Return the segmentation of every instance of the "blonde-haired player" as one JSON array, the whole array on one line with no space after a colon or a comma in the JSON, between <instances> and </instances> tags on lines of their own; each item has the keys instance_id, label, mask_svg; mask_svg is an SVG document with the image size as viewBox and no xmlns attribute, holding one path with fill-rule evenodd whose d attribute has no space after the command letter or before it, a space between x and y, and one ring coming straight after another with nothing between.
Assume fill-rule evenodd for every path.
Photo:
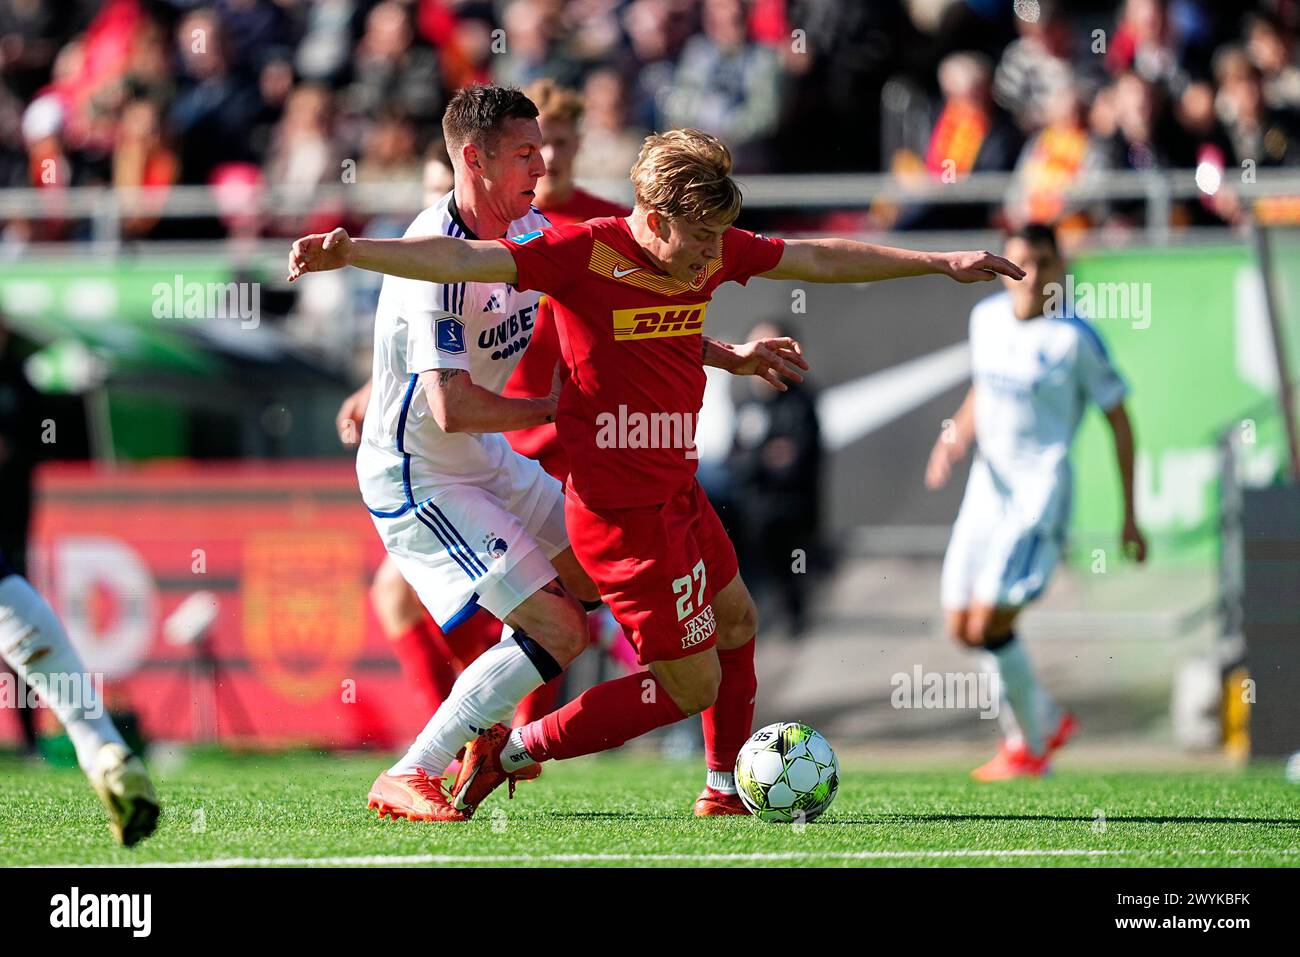
<instances>
[{"instance_id":1,"label":"blonde-haired player","mask_svg":"<svg viewBox=\"0 0 1300 957\"><path fill-rule=\"evenodd\" d=\"M565 513L572 549L620 623L627 629L650 673L600 683L550 715L519 728L492 727L469 746L453 792L456 806L470 813L492 789L537 762L601 751L694 713L703 712L708 776L696 814L744 813L731 778L737 751L750 734L756 689L753 653L758 614L738 570L734 550L695 476L694 422L702 404L706 361L736 371L752 371L757 358L777 362L762 375L781 389L783 375L798 380L798 345L777 356L742 356L702 335L709 303L721 283L761 278L855 283L936 273L967 283L1023 274L1014 263L987 252L934 253L895 249L839 239L780 241L733 227L742 205L726 145L699 130L678 130L649 136L631 173L636 201L631 215L526 232L494 243L442 237L395 240L352 240L343 230L301 238L292 247L289 276L350 265L396 275L442 282L492 281L545 292L555 311L568 373L557 411L557 430L571 461Z\"/></svg>"}]
</instances>

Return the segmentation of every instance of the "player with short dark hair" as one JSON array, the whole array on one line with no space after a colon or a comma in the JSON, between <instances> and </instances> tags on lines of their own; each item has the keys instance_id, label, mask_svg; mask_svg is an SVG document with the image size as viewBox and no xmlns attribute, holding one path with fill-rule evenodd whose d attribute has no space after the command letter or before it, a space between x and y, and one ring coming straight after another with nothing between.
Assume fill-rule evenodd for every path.
<instances>
[{"instance_id":1,"label":"player with short dark hair","mask_svg":"<svg viewBox=\"0 0 1300 957\"><path fill-rule=\"evenodd\" d=\"M1051 297L1064 278L1064 263L1052 228L1031 223L1009 237L1004 254L1025 266L1026 279L977 304L969 317L972 383L963 403L935 445L924 477L929 488L940 488L972 445L979 446L943 565L941 595L950 633L966 646L982 650L987 671L998 677L1001 694L999 717L1005 738L997 756L972 773L980 781L1045 774L1052 753L1064 745L1077 728L1074 716L1061 710L1035 676L1026 649L1013 630L1020 611L1043 592L1059 559L1069 519L1072 481L1068 452L1088 401L1101 407L1113 432L1124 503L1121 542L1138 563L1145 559L1146 543L1136 521L1133 491L1134 442L1124 400L1127 390L1095 329L1065 301L1058 310Z\"/></svg>"}]
</instances>

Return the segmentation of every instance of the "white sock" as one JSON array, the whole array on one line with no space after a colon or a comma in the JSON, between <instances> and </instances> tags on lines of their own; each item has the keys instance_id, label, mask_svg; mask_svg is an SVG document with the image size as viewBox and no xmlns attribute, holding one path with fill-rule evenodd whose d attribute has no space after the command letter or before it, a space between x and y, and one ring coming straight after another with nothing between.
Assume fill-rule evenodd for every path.
<instances>
[{"instance_id":1,"label":"white sock","mask_svg":"<svg viewBox=\"0 0 1300 957\"><path fill-rule=\"evenodd\" d=\"M734 780L734 772L709 770L707 774L706 783L709 788L720 793L733 795L738 793Z\"/></svg>"},{"instance_id":2,"label":"white sock","mask_svg":"<svg viewBox=\"0 0 1300 957\"><path fill-rule=\"evenodd\" d=\"M516 771L534 764L538 763L528 752L523 741L521 728L513 728L508 740L500 755L501 766L508 771Z\"/></svg>"},{"instance_id":3,"label":"white sock","mask_svg":"<svg viewBox=\"0 0 1300 957\"><path fill-rule=\"evenodd\" d=\"M0 655L22 682L36 690L44 702L52 708L71 739L81 768L88 773L92 770L100 747L108 743L125 744L108 715L91 678L52 608L21 576L12 575L0 581ZM25 694L26 688L18 688L16 693Z\"/></svg>"},{"instance_id":4,"label":"white sock","mask_svg":"<svg viewBox=\"0 0 1300 957\"><path fill-rule=\"evenodd\" d=\"M508 628L507 637L474 660L458 677L450 693L407 752L389 771L395 775L411 775L420 767L430 776L441 776L462 747L495 724L509 721L519 703L549 677L542 674ZM559 671L552 658L526 635L522 639L546 657L544 661Z\"/></svg>"},{"instance_id":5,"label":"white sock","mask_svg":"<svg viewBox=\"0 0 1300 957\"><path fill-rule=\"evenodd\" d=\"M985 653L992 661L990 667L995 669L1000 678L1002 694L1002 709L1010 711L1012 719L1018 724L1024 745L1035 755L1042 755L1045 750L1045 737L1041 720L1040 687L1034 676L1032 666L1023 643L1013 636L1010 640L995 650Z\"/></svg>"}]
</instances>

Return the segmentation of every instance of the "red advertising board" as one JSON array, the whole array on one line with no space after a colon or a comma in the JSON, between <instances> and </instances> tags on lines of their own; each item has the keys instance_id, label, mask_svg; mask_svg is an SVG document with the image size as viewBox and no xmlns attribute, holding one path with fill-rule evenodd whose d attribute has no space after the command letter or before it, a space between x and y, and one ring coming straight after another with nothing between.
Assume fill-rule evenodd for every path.
<instances>
[{"instance_id":1,"label":"red advertising board","mask_svg":"<svg viewBox=\"0 0 1300 957\"><path fill-rule=\"evenodd\" d=\"M405 742L424 722L369 607L368 585L384 551L360 498L351 464L344 462L221 464L180 462L111 469L89 466L50 465L39 472L29 577L60 614L91 672L104 674L111 707L134 710L152 740L209 740L263 746L392 747ZM13 722L4 722L0 734L13 736Z\"/></svg>"}]
</instances>

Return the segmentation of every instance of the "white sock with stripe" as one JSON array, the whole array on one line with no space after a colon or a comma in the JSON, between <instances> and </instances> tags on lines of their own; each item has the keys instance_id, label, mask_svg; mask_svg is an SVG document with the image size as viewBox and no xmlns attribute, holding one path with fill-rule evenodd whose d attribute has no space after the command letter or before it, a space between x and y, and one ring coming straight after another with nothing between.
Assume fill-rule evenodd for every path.
<instances>
[{"instance_id":1,"label":"white sock with stripe","mask_svg":"<svg viewBox=\"0 0 1300 957\"><path fill-rule=\"evenodd\" d=\"M53 709L73 744L82 770L88 773L93 769L100 746L110 743L124 744L65 629L48 603L20 575L11 575L0 581L0 655L25 685L37 691L42 701ZM14 689L24 695L26 687Z\"/></svg>"},{"instance_id":2,"label":"white sock with stripe","mask_svg":"<svg viewBox=\"0 0 1300 957\"><path fill-rule=\"evenodd\" d=\"M1045 733L1042 723L1042 710L1039 685L1033 673L1033 668L1023 643L1012 633L994 640L994 646L985 651L985 669L999 676L1002 695L1001 707L1009 710L1019 727L1024 745L1035 755L1042 755L1045 750Z\"/></svg>"},{"instance_id":3,"label":"white sock with stripe","mask_svg":"<svg viewBox=\"0 0 1300 957\"><path fill-rule=\"evenodd\" d=\"M411 775L420 767L431 776L441 776L462 747L495 724L509 721L520 702L530 693L561 670L549 653L524 633L514 633L507 627L502 641L488 649L468 666L457 679L450 693L407 752L388 772L395 775Z\"/></svg>"}]
</instances>

